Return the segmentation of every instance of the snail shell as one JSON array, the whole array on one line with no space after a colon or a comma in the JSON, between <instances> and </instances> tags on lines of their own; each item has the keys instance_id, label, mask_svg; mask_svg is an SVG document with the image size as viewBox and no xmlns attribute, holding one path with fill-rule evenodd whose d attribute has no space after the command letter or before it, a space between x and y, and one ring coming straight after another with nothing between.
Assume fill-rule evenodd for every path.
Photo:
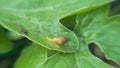
<instances>
[{"instance_id":1,"label":"snail shell","mask_svg":"<svg viewBox=\"0 0 120 68\"><path fill-rule=\"evenodd\" d=\"M47 40L58 45L65 44L69 39L66 37L58 37L51 39L52 38L47 38Z\"/></svg>"}]
</instances>

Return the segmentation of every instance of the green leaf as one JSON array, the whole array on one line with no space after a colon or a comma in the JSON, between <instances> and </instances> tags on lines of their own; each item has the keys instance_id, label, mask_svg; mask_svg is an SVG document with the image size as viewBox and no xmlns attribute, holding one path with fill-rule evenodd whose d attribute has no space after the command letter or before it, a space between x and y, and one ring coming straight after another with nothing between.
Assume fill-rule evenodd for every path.
<instances>
[{"instance_id":1,"label":"green leaf","mask_svg":"<svg viewBox=\"0 0 120 68\"><path fill-rule=\"evenodd\" d=\"M83 36L81 35L85 35L84 32L90 29L91 29L91 25L94 24L92 22L96 21L100 21L107 18L108 12L109 7L108 6L104 6L104 7L105 8L101 7L92 11L87 12L82 14L79 14L76 19L76 23L77 23L74 29L74 30L76 33L77 34Z\"/></svg>"},{"instance_id":2,"label":"green leaf","mask_svg":"<svg viewBox=\"0 0 120 68\"><path fill-rule=\"evenodd\" d=\"M24 37L15 33L16 32L7 31L7 35L9 39L10 38L12 40L18 40L23 38Z\"/></svg>"},{"instance_id":3,"label":"green leaf","mask_svg":"<svg viewBox=\"0 0 120 68\"><path fill-rule=\"evenodd\" d=\"M79 39L80 43L81 43L79 49L78 48L77 52L71 54L61 53L57 53L57 54L50 57L48 59L44 64L39 65L39 67L37 68L102 68L100 67L107 68L112 68L112 67L102 61L91 54L88 48L87 44L84 39Z\"/></svg>"},{"instance_id":4,"label":"green leaf","mask_svg":"<svg viewBox=\"0 0 120 68\"><path fill-rule=\"evenodd\" d=\"M112 0L77 0L53 0L49 2L47 1L49 0L14 0L8 1L1 0L0 3L0 22L1 20L0 24L7 28L8 29L26 37L31 40L40 45L52 50L56 50L64 52L75 52L78 48L79 44L76 36L73 32L69 30L61 24L60 24L59 20L62 18L67 16L76 14L88 11L105 4L108 3L110 3ZM65 37L69 38L69 42L68 40L65 44L61 44L60 46L57 44L55 44L46 39L46 37L53 39L57 37Z\"/></svg>"},{"instance_id":5,"label":"green leaf","mask_svg":"<svg viewBox=\"0 0 120 68\"><path fill-rule=\"evenodd\" d=\"M105 54L106 58L114 61L118 63L119 65L120 63L120 58L119 60L120 52L119 50L120 46L120 40L119 36L120 32L120 15L111 17L107 17L106 12L109 9L104 8L104 11L103 8L100 9L97 9L93 11L80 15L77 17L78 23L76 26L75 31L77 34L78 32L78 35L88 40L87 41L87 42L92 43L93 43L99 46L104 54Z\"/></svg>"},{"instance_id":6,"label":"green leaf","mask_svg":"<svg viewBox=\"0 0 120 68\"><path fill-rule=\"evenodd\" d=\"M47 58L47 49L44 48L36 44L31 44L33 45L28 46L25 48L24 49L22 52L22 53L17 61L14 66L14 68L37 68L38 66L39 65L45 62Z\"/></svg>"},{"instance_id":7,"label":"green leaf","mask_svg":"<svg viewBox=\"0 0 120 68\"><path fill-rule=\"evenodd\" d=\"M13 46L12 43L13 42L9 40L5 34L4 30L1 28L1 25L0 28L0 54L3 54L8 52L12 50Z\"/></svg>"},{"instance_id":8,"label":"green leaf","mask_svg":"<svg viewBox=\"0 0 120 68\"><path fill-rule=\"evenodd\" d=\"M120 16L114 16L116 17L112 17L103 21L98 22L100 23L98 27L97 25L99 24L94 24L97 22L92 22L94 23L93 28L96 28L94 29L95 33L94 31L94 36L93 36L89 39L91 39L91 42L93 42L101 47L102 50L108 59L110 59L118 63L119 65L120 63L120 59L119 58L120 54L119 50L120 46L120 38L119 37L120 31L119 27L120 29L119 25L120 27Z\"/></svg>"}]
</instances>

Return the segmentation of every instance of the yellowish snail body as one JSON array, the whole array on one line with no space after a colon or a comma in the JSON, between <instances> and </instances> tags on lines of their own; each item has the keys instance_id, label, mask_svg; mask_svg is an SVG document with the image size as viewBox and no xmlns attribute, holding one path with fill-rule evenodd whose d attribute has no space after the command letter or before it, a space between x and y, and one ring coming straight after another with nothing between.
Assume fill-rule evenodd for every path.
<instances>
[{"instance_id":1,"label":"yellowish snail body","mask_svg":"<svg viewBox=\"0 0 120 68\"><path fill-rule=\"evenodd\" d=\"M55 44L60 45L65 44L69 39L66 37L61 37L49 38L47 37L46 39L51 42Z\"/></svg>"}]
</instances>

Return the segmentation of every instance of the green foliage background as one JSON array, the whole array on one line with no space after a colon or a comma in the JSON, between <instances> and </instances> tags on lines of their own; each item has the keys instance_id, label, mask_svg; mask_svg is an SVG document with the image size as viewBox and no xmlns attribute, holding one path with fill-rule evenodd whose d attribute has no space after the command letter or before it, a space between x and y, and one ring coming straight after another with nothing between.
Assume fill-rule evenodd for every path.
<instances>
[{"instance_id":1,"label":"green foliage background","mask_svg":"<svg viewBox=\"0 0 120 68\"><path fill-rule=\"evenodd\" d=\"M119 49L120 47L120 40L119 36L120 32L120 17L119 13L120 11L119 9L120 5L116 3L120 3L119 1L112 4L111 8L111 4L114 0L50 0L52 1L44 0L0 0L0 68L112 68L116 67L119 68L120 66L120 57L119 59L120 53ZM89 45L91 43L93 43L100 48L101 51L103 52L106 59L111 60L116 64L114 65L105 62L101 59L95 56L90 52ZM60 44L55 44L48 40L49 39L53 39L58 37L66 37L69 39L66 43L59 45Z\"/></svg>"}]
</instances>

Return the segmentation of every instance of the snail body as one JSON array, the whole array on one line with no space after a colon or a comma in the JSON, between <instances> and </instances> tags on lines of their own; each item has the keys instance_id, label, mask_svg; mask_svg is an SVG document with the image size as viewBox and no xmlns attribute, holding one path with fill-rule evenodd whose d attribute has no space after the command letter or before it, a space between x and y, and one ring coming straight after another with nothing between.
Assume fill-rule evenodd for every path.
<instances>
[{"instance_id":1,"label":"snail body","mask_svg":"<svg viewBox=\"0 0 120 68\"><path fill-rule=\"evenodd\" d=\"M68 38L66 37L57 37L52 39L47 37L47 40L55 44L60 45L65 44L68 40Z\"/></svg>"}]
</instances>

